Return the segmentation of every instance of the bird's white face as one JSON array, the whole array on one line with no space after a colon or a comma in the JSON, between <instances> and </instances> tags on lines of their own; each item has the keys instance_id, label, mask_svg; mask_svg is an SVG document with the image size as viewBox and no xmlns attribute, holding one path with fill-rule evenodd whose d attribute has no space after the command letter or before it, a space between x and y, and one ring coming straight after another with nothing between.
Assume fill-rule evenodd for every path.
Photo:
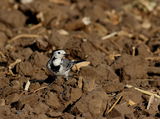
<instances>
[{"instance_id":1,"label":"bird's white face","mask_svg":"<svg viewBox=\"0 0 160 119\"><path fill-rule=\"evenodd\" d=\"M54 58L61 59L66 55L66 52L63 50L58 50L54 52L53 55Z\"/></svg>"}]
</instances>

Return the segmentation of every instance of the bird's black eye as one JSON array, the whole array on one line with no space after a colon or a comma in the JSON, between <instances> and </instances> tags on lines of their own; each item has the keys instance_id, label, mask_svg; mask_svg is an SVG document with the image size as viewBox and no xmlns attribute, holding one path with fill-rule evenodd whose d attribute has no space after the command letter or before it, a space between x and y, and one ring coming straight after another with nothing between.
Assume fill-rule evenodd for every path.
<instances>
[{"instance_id":1,"label":"bird's black eye","mask_svg":"<svg viewBox=\"0 0 160 119\"><path fill-rule=\"evenodd\" d=\"M60 52L57 53L60 54Z\"/></svg>"}]
</instances>

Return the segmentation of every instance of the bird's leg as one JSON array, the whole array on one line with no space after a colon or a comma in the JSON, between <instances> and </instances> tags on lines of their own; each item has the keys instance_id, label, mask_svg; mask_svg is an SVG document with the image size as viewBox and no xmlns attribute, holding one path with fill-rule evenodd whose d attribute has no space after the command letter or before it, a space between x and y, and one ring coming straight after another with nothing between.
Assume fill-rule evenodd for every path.
<instances>
[{"instance_id":1,"label":"bird's leg","mask_svg":"<svg viewBox=\"0 0 160 119\"><path fill-rule=\"evenodd\" d=\"M68 75L70 74L66 73L65 74L64 76L65 80L68 80Z\"/></svg>"},{"instance_id":2,"label":"bird's leg","mask_svg":"<svg viewBox=\"0 0 160 119\"><path fill-rule=\"evenodd\" d=\"M68 80L68 76L64 76L65 80Z\"/></svg>"}]
</instances>

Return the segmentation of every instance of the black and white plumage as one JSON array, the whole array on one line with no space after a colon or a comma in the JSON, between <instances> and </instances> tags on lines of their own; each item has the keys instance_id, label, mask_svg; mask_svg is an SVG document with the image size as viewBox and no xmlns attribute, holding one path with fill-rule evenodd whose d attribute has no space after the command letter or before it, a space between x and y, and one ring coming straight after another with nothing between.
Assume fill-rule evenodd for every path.
<instances>
[{"instance_id":1,"label":"black and white plumage","mask_svg":"<svg viewBox=\"0 0 160 119\"><path fill-rule=\"evenodd\" d=\"M65 59L66 54L67 55L65 51L63 50L58 50L56 51L55 51L50 59L47 64L47 66L48 70L56 76L64 76L65 79L68 80L69 73L73 65L79 62L80 61L71 61L67 59Z\"/></svg>"}]
</instances>

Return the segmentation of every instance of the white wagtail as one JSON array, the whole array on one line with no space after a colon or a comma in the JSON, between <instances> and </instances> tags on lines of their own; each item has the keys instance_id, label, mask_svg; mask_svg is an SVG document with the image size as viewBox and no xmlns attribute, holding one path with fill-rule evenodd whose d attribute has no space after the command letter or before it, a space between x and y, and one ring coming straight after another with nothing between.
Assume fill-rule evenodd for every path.
<instances>
[{"instance_id":1,"label":"white wagtail","mask_svg":"<svg viewBox=\"0 0 160 119\"><path fill-rule=\"evenodd\" d=\"M48 62L47 64L47 68L48 68L50 72L56 76L64 76L65 79L68 80L69 73L73 65L77 63L78 63L83 61L74 61L66 59L65 58L66 54L67 55L65 51L63 50L56 50L58 51L54 51L52 56Z\"/></svg>"}]
</instances>

